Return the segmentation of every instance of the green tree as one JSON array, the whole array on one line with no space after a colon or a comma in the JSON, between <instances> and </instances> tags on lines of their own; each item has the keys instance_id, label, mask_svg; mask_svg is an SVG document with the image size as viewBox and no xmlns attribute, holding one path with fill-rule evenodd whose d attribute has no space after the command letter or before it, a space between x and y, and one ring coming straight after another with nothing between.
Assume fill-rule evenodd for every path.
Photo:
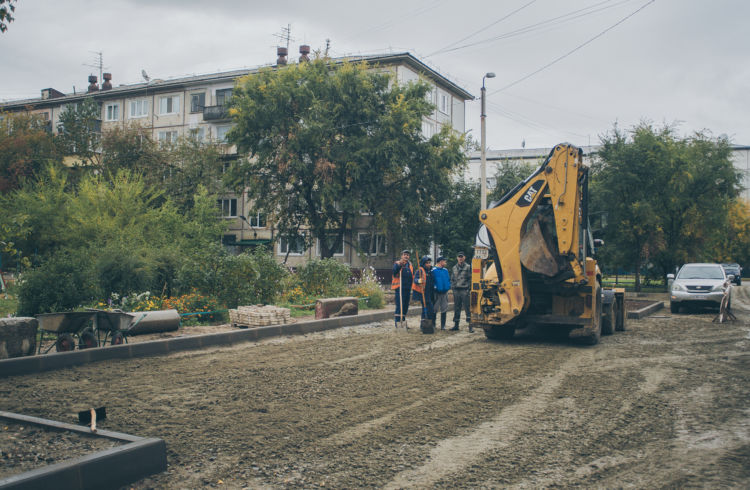
<instances>
[{"instance_id":1,"label":"green tree","mask_svg":"<svg viewBox=\"0 0 750 490\"><path fill-rule=\"evenodd\" d=\"M97 167L101 164L100 154L101 134L101 106L91 96L77 103L72 103L65 106L60 115L58 127L58 141L65 155L77 157L82 165L91 165Z\"/></svg>"},{"instance_id":2,"label":"green tree","mask_svg":"<svg viewBox=\"0 0 750 490\"><path fill-rule=\"evenodd\" d=\"M672 127L655 128L643 122L627 134L615 126L612 132L601 137L602 146L593 173L591 211L606 211L608 224L605 234L606 248L603 254L615 264L636 271L636 288L640 289L640 270L648 263L655 265L663 276L674 270L677 265L690 261L715 260L711 255L712 237L726 228L728 208L739 191L739 175L729 159L731 148L726 138L711 139L705 132L682 138L678 137Z\"/></svg>"},{"instance_id":3,"label":"green tree","mask_svg":"<svg viewBox=\"0 0 750 490\"><path fill-rule=\"evenodd\" d=\"M15 0L0 0L0 32L4 32L7 31L7 24L15 20L13 14L15 10Z\"/></svg>"},{"instance_id":4,"label":"green tree","mask_svg":"<svg viewBox=\"0 0 750 490\"><path fill-rule=\"evenodd\" d=\"M495 175L496 185L488 194L488 202L498 201L514 188L521 182L531 175L541 164L541 162L534 164L526 162L510 161L505 161L500 164Z\"/></svg>"},{"instance_id":5,"label":"green tree","mask_svg":"<svg viewBox=\"0 0 750 490\"><path fill-rule=\"evenodd\" d=\"M0 194L19 188L22 180L26 178L30 178L48 164L61 162L61 156L56 147L54 138L46 129L47 125L45 120L38 115L25 113L15 113L11 114L4 114L0 122Z\"/></svg>"},{"instance_id":6,"label":"green tree","mask_svg":"<svg viewBox=\"0 0 750 490\"><path fill-rule=\"evenodd\" d=\"M480 191L479 184L459 179L453 186L453 191L448 200L441 205L436 222L440 224L435 227L435 242L439 243L444 255L453 262L458 252L463 251L470 260L475 241L475 237L480 225L479 219L480 203Z\"/></svg>"},{"instance_id":7,"label":"green tree","mask_svg":"<svg viewBox=\"0 0 750 490\"><path fill-rule=\"evenodd\" d=\"M713 248L713 256L715 261L729 263L739 263L746 269L750 269L750 202L742 199L738 199L731 204L729 210L727 218L727 227L720 233L714 235L715 241Z\"/></svg>"},{"instance_id":8,"label":"green tree","mask_svg":"<svg viewBox=\"0 0 750 490\"><path fill-rule=\"evenodd\" d=\"M446 127L428 140L421 135L422 119L434 109L425 98L430 86L423 82L397 85L390 74L370 70L363 64L335 64L325 58L277 69L267 69L239 80L230 111L236 124L229 137L248 158L243 159L232 174L231 182L237 189L246 187L258 211L275 218L280 236L292 237L309 226L308 245L315 238L321 238L321 258L332 257L334 244L339 243L363 211L372 212L376 223L397 243L429 242L425 226L414 226L428 222L436 205L448 198L452 173L465 163L464 138Z\"/></svg>"}]
</instances>

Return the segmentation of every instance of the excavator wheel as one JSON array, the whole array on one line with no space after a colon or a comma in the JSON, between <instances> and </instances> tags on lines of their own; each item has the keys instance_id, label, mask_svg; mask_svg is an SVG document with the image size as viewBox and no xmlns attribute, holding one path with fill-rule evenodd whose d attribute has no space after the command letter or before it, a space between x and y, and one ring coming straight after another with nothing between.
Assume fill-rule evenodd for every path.
<instances>
[{"instance_id":1,"label":"excavator wheel","mask_svg":"<svg viewBox=\"0 0 750 490\"><path fill-rule=\"evenodd\" d=\"M621 294L616 295L616 299L614 303L614 311L615 331L625 331L626 315L625 307L624 302L624 293L619 293Z\"/></svg>"},{"instance_id":2,"label":"excavator wheel","mask_svg":"<svg viewBox=\"0 0 750 490\"><path fill-rule=\"evenodd\" d=\"M595 309L592 316L592 320L594 328L594 333L585 337L581 337L581 342L587 345L594 345L598 344L602 333L602 306L601 287L597 284L594 297L596 298Z\"/></svg>"},{"instance_id":3,"label":"excavator wheel","mask_svg":"<svg viewBox=\"0 0 750 490\"><path fill-rule=\"evenodd\" d=\"M491 326L484 329L485 335L487 339L492 340L509 340L513 338L515 331L515 326L501 325L503 326Z\"/></svg>"},{"instance_id":4,"label":"excavator wheel","mask_svg":"<svg viewBox=\"0 0 750 490\"><path fill-rule=\"evenodd\" d=\"M614 302L612 303L604 304L601 316L601 335L612 335L615 330L615 319Z\"/></svg>"}]
</instances>

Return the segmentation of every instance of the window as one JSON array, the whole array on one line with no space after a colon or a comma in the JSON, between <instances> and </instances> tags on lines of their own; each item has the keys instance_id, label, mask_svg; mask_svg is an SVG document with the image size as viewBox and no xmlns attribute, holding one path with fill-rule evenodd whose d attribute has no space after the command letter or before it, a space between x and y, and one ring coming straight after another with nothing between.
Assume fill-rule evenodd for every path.
<instances>
[{"instance_id":1,"label":"window","mask_svg":"<svg viewBox=\"0 0 750 490\"><path fill-rule=\"evenodd\" d=\"M427 121L423 121L422 124L422 133L424 137L428 139L432 137L435 133L435 125L432 123Z\"/></svg>"},{"instance_id":2,"label":"window","mask_svg":"<svg viewBox=\"0 0 750 490\"><path fill-rule=\"evenodd\" d=\"M170 114L175 114L179 112L179 96L175 95L176 96L159 97L159 112L161 115Z\"/></svg>"},{"instance_id":3,"label":"window","mask_svg":"<svg viewBox=\"0 0 750 490\"><path fill-rule=\"evenodd\" d=\"M279 255L285 255L289 252L289 255L302 255L305 250L305 234L303 234L292 238L281 236L279 244Z\"/></svg>"},{"instance_id":4,"label":"window","mask_svg":"<svg viewBox=\"0 0 750 490\"><path fill-rule=\"evenodd\" d=\"M344 246L343 235L341 240L337 240L338 233L333 232L325 236L326 245L333 247L333 255L344 255ZM321 250L320 239L318 242L318 255L321 255Z\"/></svg>"},{"instance_id":5,"label":"window","mask_svg":"<svg viewBox=\"0 0 750 490\"><path fill-rule=\"evenodd\" d=\"M203 127L199 127L195 128L190 128L189 130L189 134L190 138L196 141L204 141L205 137L205 128Z\"/></svg>"},{"instance_id":6,"label":"window","mask_svg":"<svg viewBox=\"0 0 750 490\"><path fill-rule=\"evenodd\" d=\"M165 146L163 145L173 144L177 142L178 132L175 130L168 131L158 131L158 140L160 145Z\"/></svg>"},{"instance_id":7,"label":"window","mask_svg":"<svg viewBox=\"0 0 750 490\"><path fill-rule=\"evenodd\" d=\"M217 126L216 129L216 137L217 141L222 142L226 142L227 140L227 134L229 130L230 130L232 126L230 125L224 125L222 126Z\"/></svg>"},{"instance_id":8,"label":"window","mask_svg":"<svg viewBox=\"0 0 750 490\"><path fill-rule=\"evenodd\" d=\"M359 247L361 251L367 255L384 255L387 253L385 236L382 234L359 233L358 236Z\"/></svg>"},{"instance_id":9,"label":"window","mask_svg":"<svg viewBox=\"0 0 750 490\"><path fill-rule=\"evenodd\" d=\"M119 121L119 103L114 103L112 104L107 104L105 107L105 121Z\"/></svg>"},{"instance_id":10,"label":"window","mask_svg":"<svg viewBox=\"0 0 750 490\"><path fill-rule=\"evenodd\" d=\"M130 118L137 118L144 117L148 116L149 108L149 103L148 99L139 99L130 101Z\"/></svg>"},{"instance_id":11,"label":"window","mask_svg":"<svg viewBox=\"0 0 750 490\"><path fill-rule=\"evenodd\" d=\"M248 220L249 224L252 228L266 228L266 219L265 215L261 213L256 213L258 214L248 216Z\"/></svg>"},{"instance_id":12,"label":"window","mask_svg":"<svg viewBox=\"0 0 750 490\"><path fill-rule=\"evenodd\" d=\"M450 112L449 95L441 92L438 97L438 107L439 111L445 114L449 114Z\"/></svg>"},{"instance_id":13,"label":"window","mask_svg":"<svg viewBox=\"0 0 750 490\"><path fill-rule=\"evenodd\" d=\"M205 105L205 93L198 93L194 94L191 94L191 105L190 112L193 113L202 112Z\"/></svg>"},{"instance_id":14,"label":"window","mask_svg":"<svg viewBox=\"0 0 750 490\"><path fill-rule=\"evenodd\" d=\"M216 90L216 104L222 106L228 103L232 96L232 89L231 88L227 89L222 89Z\"/></svg>"},{"instance_id":15,"label":"window","mask_svg":"<svg viewBox=\"0 0 750 490\"><path fill-rule=\"evenodd\" d=\"M237 218L237 198L229 198L227 199L217 199L217 205L219 206L221 217L226 218Z\"/></svg>"}]
</instances>

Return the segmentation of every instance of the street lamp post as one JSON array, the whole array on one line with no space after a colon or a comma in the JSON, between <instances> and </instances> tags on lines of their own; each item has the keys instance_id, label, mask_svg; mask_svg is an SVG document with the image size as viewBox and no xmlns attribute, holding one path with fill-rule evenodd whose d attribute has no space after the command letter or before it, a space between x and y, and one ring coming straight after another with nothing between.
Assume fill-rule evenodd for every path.
<instances>
[{"instance_id":1,"label":"street lamp post","mask_svg":"<svg viewBox=\"0 0 750 490\"><path fill-rule=\"evenodd\" d=\"M481 207L482 210L486 209L487 205L486 199L487 195L486 182L486 130L485 126L486 114L485 101L486 97L485 80L487 78L493 78L496 76L494 72L489 72L484 75L482 80L481 95L481 161L480 170L481 174L480 179L480 185Z\"/></svg>"}]
</instances>

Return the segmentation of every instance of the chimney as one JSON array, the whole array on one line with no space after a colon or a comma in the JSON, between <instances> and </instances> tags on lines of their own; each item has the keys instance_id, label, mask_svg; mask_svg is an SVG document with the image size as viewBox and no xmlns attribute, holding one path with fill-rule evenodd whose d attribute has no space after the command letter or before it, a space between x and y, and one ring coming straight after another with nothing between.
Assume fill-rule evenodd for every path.
<instances>
[{"instance_id":1,"label":"chimney","mask_svg":"<svg viewBox=\"0 0 750 490\"><path fill-rule=\"evenodd\" d=\"M283 66L287 64L287 60L286 57L288 54L288 49L285 47L277 47L277 56L278 54L277 65L279 66Z\"/></svg>"},{"instance_id":2,"label":"chimney","mask_svg":"<svg viewBox=\"0 0 750 490\"><path fill-rule=\"evenodd\" d=\"M110 73L103 73L103 77L104 81L101 88L103 90L111 90L112 88L112 82L111 84L112 74Z\"/></svg>"},{"instance_id":3,"label":"chimney","mask_svg":"<svg viewBox=\"0 0 750 490\"><path fill-rule=\"evenodd\" d=\"M88 80L89 84L87 92L94 92L99 90L99 88L97 84L97 76L93 75L89 75Z\"/></svg>"},{"instance_id":4,"label":"chimney","mask_svg":"<svg viewBox=\"0 0 750 490\"><path fill-rule=\"evenodd\" d=\"M310 60L309 56L310 50L310 46L308 45L300 45L299 50L300 54L299 61L300 63L305 62L309 62Z\"/></svg>"}]
</instances>

